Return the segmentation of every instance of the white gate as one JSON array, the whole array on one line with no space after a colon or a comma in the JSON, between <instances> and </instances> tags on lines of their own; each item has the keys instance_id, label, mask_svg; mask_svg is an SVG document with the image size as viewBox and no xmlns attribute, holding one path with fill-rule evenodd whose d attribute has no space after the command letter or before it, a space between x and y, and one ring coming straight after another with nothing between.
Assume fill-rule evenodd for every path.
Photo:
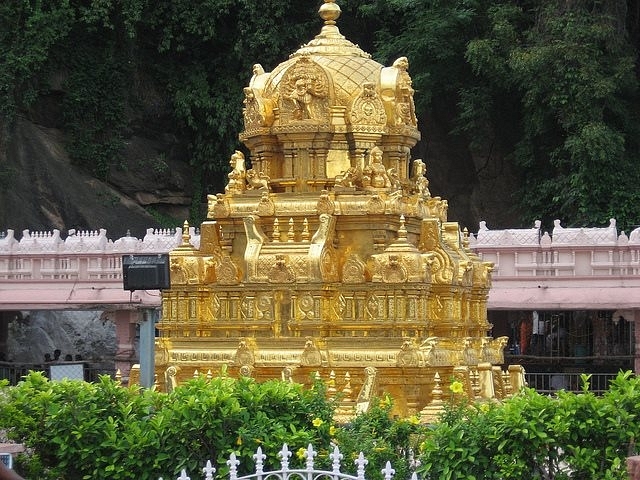
<instances>
[{"instance_id":1,"label":"white gate","mask_svg":"<svg viewBox=\"0 0 640 480\"><path fill-rule=\"evenodd\" d=\"M343 457L337 445L329 456L332 462L332 470L317 470L314 465L314 458L318 455L310 443L304 453L306 464L305 468L297 469L289 469L289 458L293 455L285 443L278 455L282 461L280 469L268 471L263 471L265 457L260 446L253 456L255 463L255 473L238 477L237 468L240 462L236 457L235 453L230 454L230 459L226 462L230 469L229 474L229 480L365 480L365 467L368 463L362 451L354 462L357 468L356 476L341 472L341 461ZM211 461L207 461L206 465L202 470L203 480L212 480L216 469L212 466ZM395 471L387 460L386 466L381 472L384 476L384 480L392 480ZM191 480L184 468L177 480ZM415 472L410 480L418 480Z\"/></svg>"}]
</instances>

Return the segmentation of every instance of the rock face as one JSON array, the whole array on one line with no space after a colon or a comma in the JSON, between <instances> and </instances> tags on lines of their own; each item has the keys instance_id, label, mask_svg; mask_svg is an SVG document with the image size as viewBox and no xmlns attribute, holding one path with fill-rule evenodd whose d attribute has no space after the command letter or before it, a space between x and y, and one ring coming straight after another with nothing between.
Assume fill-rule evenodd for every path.
<instances>
[{"instance_id":1,"label":"rock face","mask_svg":"<svg viewBox=\"0 0 640 480\"><path fill-rule=\"evenodd\" d=\"M79 230L94 230L106 228L110 239L124 236L128 231L135 236L142 236L147 228L162 226L150 212L175 219L175 226L179 226L187 218L191 200L191 185L188 165L166 154L172 147L171 142L134 136L130 138L123 156L123 169L112 171L108 182L101 181L71 163L64 147L64 132L54 128L48 128L20 118L10 127L5 128L0 144L0 165L3 164L4 180L0 186L0 230L13 229L19 232L26 228L33 231L58 229L65 232L72 228Z\"/></svg>"},{"instance_id":2,"label":"rock face","mask_svg":"<svg viewBox=\"0 0 640 480\"><path fill-rule=\"evenodd\" d=\"M70 353L74 358L78 353L86 361L94 364L113 365L116 349L116 336L114 323L103 316L101 311L33 311L29 312L21 312L17 319L9 323L9 327L7 347L8 358L17 363L38 363L43 361L46 353L53 355L54 349L61 349L61 358Z\"/></svg>"}]
</instances>

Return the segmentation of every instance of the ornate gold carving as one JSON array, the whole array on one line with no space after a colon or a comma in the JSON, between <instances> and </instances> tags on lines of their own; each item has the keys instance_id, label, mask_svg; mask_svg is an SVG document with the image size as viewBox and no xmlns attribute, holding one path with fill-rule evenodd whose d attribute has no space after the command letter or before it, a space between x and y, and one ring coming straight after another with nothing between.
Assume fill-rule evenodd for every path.
<instances>
[{"instance_id":1,"label":"ornate gold carving","mask_svg":"<svg viewBox=\"0 0 640 480\"><path fill-rule=\"evenodd\" d=\"M310 366L312 367L321 366L322 362L322 356L319 348L317 347L312 338L307 338L304 349L301 356L300 361L301 366Z\"/></svg>"},{"instance_id":2,"label":"ornate gold carving","mask_svg":"<svg viewBox=\"0 0 640 480\"><path fill-rule=\"evenodd\" d=\"M369 157L369 163L363 170L362 184L365 188L369 187L374 188L387 188L391 187L391 180L383 163L383 151L377 146L372 148Z\"/></svg>"},{"instance_id":3,"label":"ornate gold carving","mask_svg":"<svg viewBox=\"0 0 640 480\"><path fill-rule=\"evenodd\" d=\"M272 296L266 294L262 294L257 297L256 304L258 315L257 319L262 320L273 320L273 312L274 308Z\"/></svg>"},{"instance_id":4,"label":"ornate gold carving","mask_svg":"<svg viewBox=\"0 0 640 480\"><path fill-rule=\"evenodd\" d=\"M381 199L379 195L373 195L369 201L366 206L367 213L372 214L380 214L384 213L385 209L385 202Z\"/></svg>"},{"instance_id":5,"label":"ornate gold carving","mask_svg":"<svg viewBox=\"0 0 640 480\"><path fill-rule=\"evenodd\" d=\"M318 214L325 214L332 215L335 209L335 205L333 201L329 197L328 193L324 190L321 194L316 207Z\"/></svg>"},{"instance_id":6,"label":"ornate gold carving","mask_svg":"<svg viewBox=\"0 0 640 480\"><path fill-rule=\"evenodd\" d=\"M176 285L185 284L198 284L201 280L201 258L193 256L171 256L170 263L171 282Z\"/></svg>"},{"instance_id":7,"label":"ornate gold carving","mask_svg":"<svg viewBox=\"0 0 640 480\"><path fill-rule=\"evenodd\" d=\"M219 194L214 196L209 194L208 199L208 209L207 218L211 219L214 218L223 218L228 217L230 213L229 204L228 200L221 194Z\"/></svg>"},{"instance_id":8,"label":"ornate gold carving","mask_svg":"<svg viewBox=\"0 0 640 480\"><path fill-rule=\"evenodd\" d=\"M279 254L276 257L276 261L269 273L268 280L271 283L293 283L296 279L296 275L294 269L287 265L287 259L285 255Z\"/></svg>"},{"instance_id":9,"label":"ornate gold carving","mask_svg":"<svg viewBox=\"0 0 640 480\"><path fill-rule=\"evenodd\" d=\"M365 82L362 87L362 93L355 99L351 108L350 119L352 124L369 125L385 125L387 121L386 114L384 110L384 106L375 89L375 84L371 82Z\"/></svg>"},{"instance_id":10,"label":"ornate gold carving","mask_svg":"<svg viewBox=\"0 0 640 480\"><path fill-rule=\"evenodd\" d=\"M353 253L347 259L343 267L342 276L342 281L347 284L357 284L365 282L365 263L361 260L357 254Z\"/></svg>"},{"instance_id":11,"label":"ornate gold carving","mask_svg":"<svg viewBox=\"0 0 640 480\"><path fill-rule=\"evenodd\" d=\"M245 86L244 91L245 96L243 113L244 117L245 129L249 130L261 127L266 125L265 115L258 101L252 88Z\"/></svg>"},{"instance_id":12,"label":"ornate gold carving","mask_svg":"<svg viewBox=\"0 0 640 480\"><path fill-rule=\"evenodd\" d=\"M245 190L246 184L245 157L241 151L236 150L230 159L230 163L232 170L228 175L229 180L227 185L224 192L232 194L235 193L240 193Z\"/></svg>"},{"instance_id":13,"label":"ornate gold carving","mask_svg":"<svg viewBox=\"0 0 640 480\"><path fill-rule=\"evenodd\" d=\"M413 166L411 179L414 185L415 191L420 197L430 198L430 192L428 188L429 182L426 176L426 166L424 162L420 159L413 160Z\"/></svg>"},{"instance_id":14,"label":"ornate gold carving","mask_svg":"<svg viewBox=\"0 0 640 480\"><path fill-rule=\"evenodd\" d=\"M254 354L249 347L245 340L240 341L237 349L234 355L233 360L234 364L241 366L253 365L255 360Z\"/></svg>"},{"instance_id":15,"label":"ornate gold carving","mask_svg":"<svg viewBox=\"0 0 640 480\"><path fill-rule=\"evenodd\" d=\"M329 117L329 89L327 76L323 69L307 56L303 56L284 73L280 88L280 101L279 105L283 119L288 113L292 121L319 121L323 123L328 123Z\"/></svg>"},{"instance_id":16,"label":"ornate gold carving","mask_svg":"<svg viewBox=\"0 0 640 480\"><path fill-rule=\"evenodd\" d=\"M226 285L230 285L239 283L241 276L240 271L237 266L233 261L230 256L224 255L221 260L216 270L217 277L217 281L221 284Z\"/></svg>"},{"instance_id":17,"label":"ornate gold carving","mask_svg":"<svg viewBox=\"0 0 640 480\"><path fill-rule=\"evenodd\" d=\"M247 188L249 190L269 190L269 184L270 178L263 172L257 172L255 169L251 169L246 172Z\"/></svg>"},{"instance_id":18,"label":"ornate gold carving","mask_svg":"<svg viewBox=\"0 0 640 480\"><path fill-rule=\"evenodd\" d=\"M397 255L390 255L388 258L388 262L383 268L382 274L382 278L383 282L388 283L403 283L407 281L407 271L404 267L400 262L400 257Z\"/></svg>"},{"instance_id":19,"label":"ornate gold carving","mask_svg":"<svg viewBox=\"0 0 640 480\"><path fill-rule=\"evenodd\" d=\"M269 191L264 191L260 199L257 210L257 214L260 216L271 216L275 215L275 205L268 192Z\"/></svg>"},{"instance_id":20,"label":"ornate gold carving","mask_svg":"<svg viewBox=\"0 0 640 480\"><path fill-rule=\"evenodd\" d=\"M400 367L417 367L419 363L418 347L412 340L408 339L403 342L400 350L397 355L397 365Z\"/></svg>"}]
</instances>

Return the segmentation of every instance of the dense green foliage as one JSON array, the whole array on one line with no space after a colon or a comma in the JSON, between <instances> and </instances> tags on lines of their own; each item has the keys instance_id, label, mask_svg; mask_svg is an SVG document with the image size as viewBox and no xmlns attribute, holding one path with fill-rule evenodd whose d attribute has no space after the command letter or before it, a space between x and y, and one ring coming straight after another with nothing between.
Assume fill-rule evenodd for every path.
<instances>
[{"instance_id":1,"label":"dense green foliage","mask_svg":"<svg viewBox=\"0 0 640 480\"><path fill-rule=\"evenodd\" d=\"M584 392L577 394L562 391L555 397L541 395L532 390L526 390L501 404L483 404L472 406L462 403L449 409L421 446L421 465L419 469L426 479L450 480L467 479L592 479L627 480L626 457L636 453L635 440L640 433L640 426L637 420L640 413L640 380L629 373L620 373L603 396L597 397L588 391L588 376L584 377Z\"/></svg>"},{"instance_id":2,"label":"dense green foliage","mask_svg":"<svg viewBox=\"0 0 640 480\"><path fill-rule=\"evenodd\" d=\"M640 14L630 0L527 1L491 0L342 0L341 31L386 64L403 54L410 59L420 126L428 139L427 113L465 142L471 155L481 158L497 156L517 166L522 184L518 199L505 199L505 206L515 201L526 215L521 224L560 218L566 225L605 225L614 216L623 229L637 224L640 217L639 161L640 118L638 114L638 46L640 42ZM199 205L205 193L220 192L229 154L238 147L237 133L241 130L242 88L250 79L252 63L260 61L268 72L318 30L317 3L294 0L105 0L86 2L75 0L14 0L0 4L0 112L5 119L30 113L41 100L55 95L62 111L69 151L76 162L103 178L120 165L119 153L132 128L172 134L187 145L196 187L194 205ZM470 182L477 180L477 172L460 172ZM192 222L200 221L201 212L194 208Z\"/></svg>"},{"instance_id":3,"label":"dense green foliage","mask_svg":"<svg viewBox=\"0 0 640 480\"><path fill-rule=\"evenodd\" d=\"M18 386L0 388L0 427L12 439L26 444L30 453L20 458L16 465L28 478L80 480L87 478L112 480L174 478L183 467L195 478L206 460L212 459L219 479L228 475L227 458L234 451L239 459L238 474L253 473L255 451L259 446L267 457L264 469L279 467L278 453L285 442L293 453L291 468L304 467L304 449L311 443L319 453L315 460L317 467L330 469L333 445L338 445L343 456L343 471L355 474L354 460L361 451L367 459L366 479L382 480L381 470L388 460L396 472L395 478L405 480L415 469L424 480L493 479L626 479L625 458L636 453L635 441L640 435L640 380L629 372L619 374L603 397L590 394L586 375L583 393L562 392L552 398L528 389L502 402L469 403L452 382L449 401L438 424L421 425L417 416L405 419L392 417L392 399L388 397L372 402L370 409L346 425L334 425L331 420L333 407L321 382L309 390L294 384L273 381L260 384L248 378L195 378L167 394L154 391L122 387L105 376L96 384L74 381L50 382L40 373L31 373Z\"/></svg>"},{"instance_id":4,"label":"dense green foliage","mask_svg":"<svg viewBox=\"0 0 640 480\"><path fill-rule=\"evenodd\" d=\"M211 459L220 475L229 471L226 462L233 451L242 462L238 471L247 473L253 466L252 456L259 445L272 461L277 461L277 453L286 441L293 450L309 445L327 445L332 407L325 399L323 388L304 390L298 385L276 381L259 384L250 379L235 380L227 377L193 379L169 394L135 388L124 388L107 377L94 384L76 381L50 382L40 373L31 373L16 387L4 390L0 404L0 428L7 429L9 437L22 442L35 452L23 463L27 478L80 480L84 478L103 479L140 479L175 478L182 468L198 473L207 459Z\"/></svg>"}]
</instances>

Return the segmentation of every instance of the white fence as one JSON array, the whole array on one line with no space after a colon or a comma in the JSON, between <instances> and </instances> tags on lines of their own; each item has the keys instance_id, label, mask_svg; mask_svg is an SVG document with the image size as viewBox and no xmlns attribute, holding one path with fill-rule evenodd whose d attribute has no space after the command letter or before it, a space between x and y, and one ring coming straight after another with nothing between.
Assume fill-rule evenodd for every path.
<instances>
[{"instance_id":1,"label":"white fence","mask_svg":"<svg viewBox=\"0 0 640 480\"><path fill-rule=\"evenodd\" d=\"M365 468L368 462L361 451L355 462L356 468L356 475L341 472L341 463L343 456L340 452L338 446L335 446L333 451L329 456L332 463L331 470L316 469L314 458L318 455L310 443L303 454L306 464L304 469L289 468L289 460L292 454L285 443L278 455L281 463L280 469L264 471L264 461L266 457L259 446L253 457L255 461L255 473L243 476L237 476L237 468L240 463L233 452L226 463L229 467L229 480L365 480ZM211 480L216 470L212 465L211 461L207 461L206 465L202 470L203 480ZM392 480L395 471L387 460L385 468L381 470L385 480ZM184 468L177 480L191 480ZM417 476L414 471L411 480L417 480Z\"/></svg>"}]
</instances>

